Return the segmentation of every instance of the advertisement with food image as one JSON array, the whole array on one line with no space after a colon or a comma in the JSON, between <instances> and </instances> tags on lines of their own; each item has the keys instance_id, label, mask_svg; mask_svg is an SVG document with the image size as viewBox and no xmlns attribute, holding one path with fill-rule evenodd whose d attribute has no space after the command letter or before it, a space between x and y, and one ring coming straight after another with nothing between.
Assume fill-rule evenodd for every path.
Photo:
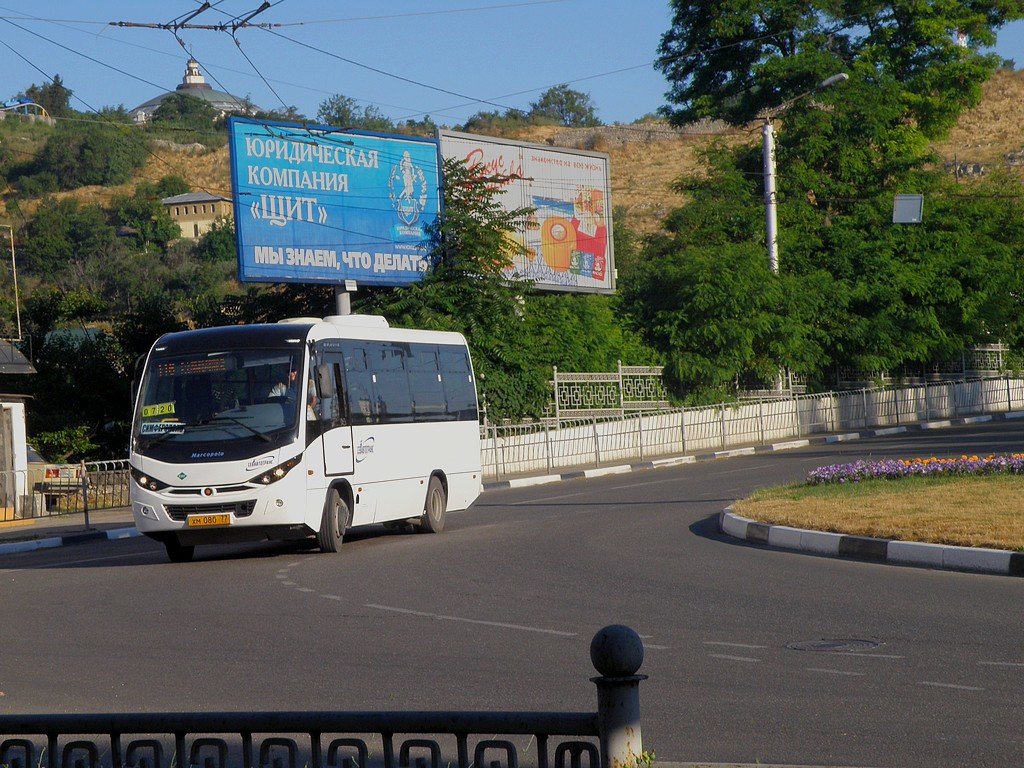
<instances>
[{"instance_id":1,"label":"advertisement with food image","mask_svg":"<svg viewBox=\"0 0 1024 768\"><path fill-rule=\"evenodd\" d=\"M533 281L537 288L551 291L612 293L616 289L611 226L610 183L609 159L607 154L551 147L442 130L439 137L443 157L458 159L500 188L498 201L509 211L524 207L532 209L521 231L509 234L523 248L524 254L516 256L507 272L507 277Z\"/></svg>"}]
</instances>

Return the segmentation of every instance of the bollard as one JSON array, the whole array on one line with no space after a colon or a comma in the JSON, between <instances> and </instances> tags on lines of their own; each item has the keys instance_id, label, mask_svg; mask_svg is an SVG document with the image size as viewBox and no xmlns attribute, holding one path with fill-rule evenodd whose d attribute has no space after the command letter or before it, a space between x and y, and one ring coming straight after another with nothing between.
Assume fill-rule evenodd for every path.
<instances>
[{"instance_id":1,"label":"bollard","mask_svg":"<svg viewBox=\"0 0 1024 768\"><path fill-rule=\"evenodd\" d=\"M640 714L639 683L648 676L635 674L642 664L644 653L643 644L638 634L630 628L622 625L609 625L598 631L592 640L590 651L592 663L601 676L591 678L597 687L598 699L598 725L601 755L601 768L620 768L636 765L643 752Z\"/></svg>"},{"instance_id":2,"label":"bollard","mask_svg":"<svg viewBox=\"0 0 1024 768\"><path fill-rule=\"evenodd\" d=\"M88 529L90 526L88 498L88 476L86 466L83 459L80 463L81 486L84 520L85 527Z\"/></svg>"}]
</instances>

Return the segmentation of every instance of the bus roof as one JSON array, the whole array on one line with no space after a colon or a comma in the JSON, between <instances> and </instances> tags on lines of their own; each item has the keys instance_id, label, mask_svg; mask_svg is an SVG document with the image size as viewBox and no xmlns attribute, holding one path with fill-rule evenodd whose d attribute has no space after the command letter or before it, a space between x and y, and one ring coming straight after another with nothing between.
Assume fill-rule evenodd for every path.
<instances>
[{"instance_id":1,"label":"bus roof","mask_svg":"<svg viewBox=\"0 0 1024 768\"><path fill-rule=\"evenodd\" d=\"M160 337L153 346L154 351L172 350L176 352L229 349L236 347L280 347L302 342L346 338L365 340L396 341L466 345L464 337L457 332L434 331L390 327L384 317L364 315L329 316L322 320L318 318L293 318L277 323L225 326L169 333Z\"/></svg>"}]
</instances>

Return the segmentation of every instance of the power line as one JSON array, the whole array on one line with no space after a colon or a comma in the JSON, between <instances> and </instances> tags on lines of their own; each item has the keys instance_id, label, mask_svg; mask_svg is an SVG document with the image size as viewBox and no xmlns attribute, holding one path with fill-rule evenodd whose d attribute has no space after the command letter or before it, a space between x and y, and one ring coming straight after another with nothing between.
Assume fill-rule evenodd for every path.
<instances>
[{"instance_id":1,"label":"power line","mask_svg":"<svg viewBox=\"0 0 1024 768\"><path fill-rule=\"evenodd\" d=\"M282 27L303 26L322 24L345 23L363 21L390 20L402 18L457 14L464 13L505 9L554 4L567 2L569 0L534 0L530 2L522 2L464 8L414 12L369 16L311 20L295 22L281 22L273 25L278 28Z\"/></svg>"},{"instance_id":2,"label":"power line","mask_svg":"<svg viewBox=\"0 0 1024 768\"><path fill-rule=\"evenodd\" d=\"M4 17L0 17L1 20L17 28L64 50L75 54L121 74L161 90L168 90L162 86L145 79L127 71L106 63L93 57L62 44L24 27Z\"/></svg>"},{"instance_id":3,"label":"power line","mask_svg":"<svg viewBox=\"0 0 1024 768\"><path fill-rule=\"evenodd\" d=\"M309 49L351 65L394 79L431 90L437 91L463 99L473 99L472 103L482 103L508 110L513 108L485 99L479 99L457 92L400 75L341 56L335 53L285 35L272 29L265 29L263 31Z\"/></svg>"}]
</instances>

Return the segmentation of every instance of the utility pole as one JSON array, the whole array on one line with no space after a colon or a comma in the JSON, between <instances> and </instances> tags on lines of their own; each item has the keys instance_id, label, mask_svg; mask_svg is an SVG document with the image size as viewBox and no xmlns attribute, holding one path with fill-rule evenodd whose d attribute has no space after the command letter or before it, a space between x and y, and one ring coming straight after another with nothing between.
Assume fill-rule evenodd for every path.
<instances>
[{"instance_id":1,"label":"utility pole","mask_svg":"<svg viewBox=\"0 0 1024 768\"><path fill-rule=\"evenodd\" d=\"M839 73L824 80L813 89L800 94L788 100L774 110L764 113L762 129L763 148L764 194L766 214L766 237L770 269L773 274L779 274L778 232L776 180L776 166L773 119L802 98L849 79L849 74Z\"/></svg>"}]
</instances>

